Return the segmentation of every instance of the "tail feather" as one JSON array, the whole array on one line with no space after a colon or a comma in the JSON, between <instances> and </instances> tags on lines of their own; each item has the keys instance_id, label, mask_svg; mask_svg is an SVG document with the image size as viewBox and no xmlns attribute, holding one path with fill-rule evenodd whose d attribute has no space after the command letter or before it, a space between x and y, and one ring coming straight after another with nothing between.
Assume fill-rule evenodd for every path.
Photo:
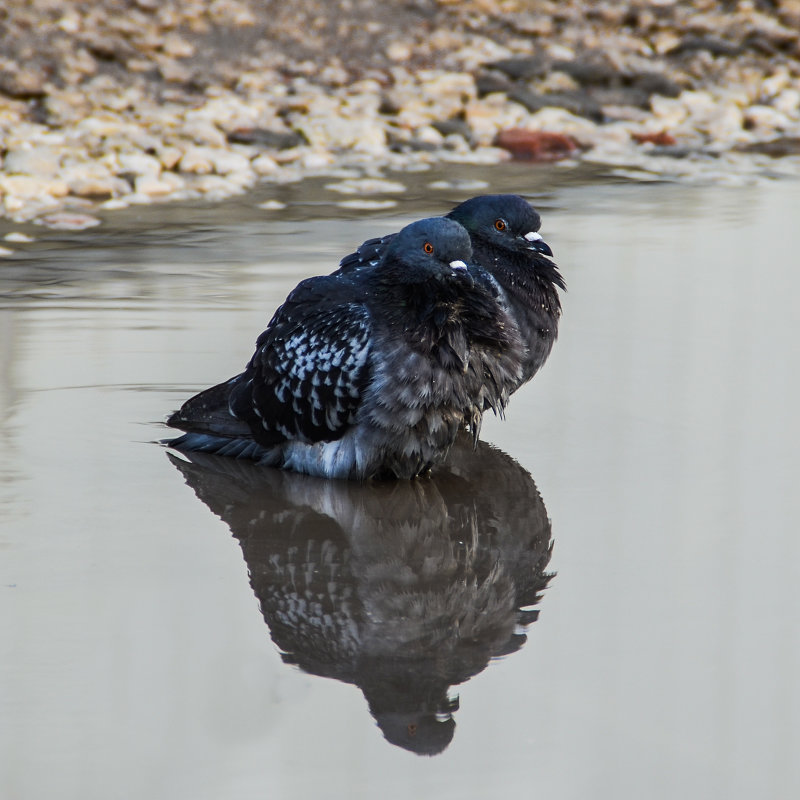
<instances>
[{"instance_id":1,"label":"tail feather","mask_svg":"<svg viewBox=\"0 0 800 800\"><path fill-rule=\"evenodd\" d=\"M167 425L192 433L206 434L227 438L236 438L253 439L249 425L231 412L229 405L231 394L244 379L244 375L240 374L225 382L207 389L189 399L167 419Z\"/></svg>"},{"instance_id":2,"label":"tail feather","mask_svg":"<svg viewBox=\"0 0 800 800\"><path fill-rule=\"evenodd\" d=\"M203 433L191 432L170 440L162 440L161 443L173 449L191 452L199 452L230 457L239 459L260 460L269 456L269 451L250 438L231 438L223 436L216 436Z\"/></svg>"}]
</instances>

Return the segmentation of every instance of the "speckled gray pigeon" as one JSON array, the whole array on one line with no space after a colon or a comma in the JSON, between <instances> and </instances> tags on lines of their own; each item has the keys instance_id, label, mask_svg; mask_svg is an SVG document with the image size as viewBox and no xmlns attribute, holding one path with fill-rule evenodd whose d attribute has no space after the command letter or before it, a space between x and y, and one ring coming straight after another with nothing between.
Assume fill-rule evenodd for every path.
<instances>
[{"instance_id":1,"label":"speckled gray pigeon","mask_svg":"<svg viewBox=\"0 0 800 800\"><path fill-rule=\"evenodd\" d=\"M469 236L457 222L439 218L412 223L391 239L371 269L305 279L292 291L257 341L256 350L244 372L193 397L168 419L167 424L186 431L186 435L167 442L171 447L254 459L267 464L318 476L355 479L375 477L413 478L443 459L460 428L469 424L476 436L484 407L503 408L500 385L510 379L505 372L517 370L522 347L516 330L490 288L476 282L465 263L472 257Z\"/></svg>"}]
</instances>

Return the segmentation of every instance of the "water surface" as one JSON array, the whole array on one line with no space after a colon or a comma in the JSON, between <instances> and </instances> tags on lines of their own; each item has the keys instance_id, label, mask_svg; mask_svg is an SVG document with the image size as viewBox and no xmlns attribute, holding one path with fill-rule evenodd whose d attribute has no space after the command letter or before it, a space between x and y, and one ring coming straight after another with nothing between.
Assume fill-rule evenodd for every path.
<instances>
[{"instance_id":1,"label":"water surface","mask_svg":"<svg viewBox=\"0 0 800 800\"><path fill-rule=\"evenodd\" d=\"M796 533L800 388L796 301L800 293L797 183L777 182L739 189L602 183L566 185L536 176L522 187L542 208L544 230L569 284L560 338L542 374L515 395L505 420L486 419L478 454L467 449L428 483L372 489L173 460L156 444L164 416L190 394L239 371L271 313L298 279L331 270L340 254L423 213L441 213L465 195L414 191L392 213L344 213L308 187L287 189L285 211L261 212L250 198L216 207L133 208L82 234L44 233L18 257L0 262L0 790L3 798L122 798L491 797L502 793L555 798L794 797L800 793L800 645L800 547ZM318 592L318 609L297 607L305 591ZM514 175L499 173L496 190L510 190Z\"/></svg>"}]
</instances>

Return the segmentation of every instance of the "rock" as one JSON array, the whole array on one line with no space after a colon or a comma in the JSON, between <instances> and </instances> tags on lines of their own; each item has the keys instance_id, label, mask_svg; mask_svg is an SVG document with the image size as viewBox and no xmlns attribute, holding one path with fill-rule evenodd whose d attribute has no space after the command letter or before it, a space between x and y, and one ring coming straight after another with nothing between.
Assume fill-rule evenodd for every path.
<instances>
[{"instance_id":1,"label":"rock","mask_svg":"<svg viewBox=\"0 0 800 800\"><path fill-rule=\"evenodd\" d=\"M450 180L440 180L434 181L428 184L429 188L436 190L449 191L455 191L465 193L482 191L489 188L489 183L483 180L469 179L454 179Z\"/></svg>"},{"instance_id":2,"label":"rock","mask_svg":"<svg viewBox=\"0 0 800 800\"><path fill-rule=\"evenodd\" d=\"M117 161L119 169L119 173L130 173L137 176L144 175L158 176L161 172L161 165L158 159L153 156L144 153L136 152L118 153Z\"/></svg>"},{"instance_id":3,"label":"rock","mask_svg":"<svg viewBox=\"0 0 800 800\"><path fill-rule=\"evenodd\" d=\"M786 88L777 95L772 102L773 107L784 114L797 116L800 109L800 91L790 88Z\"/></svg>"},{"instance_id":4,"label":"rock","mask_svg":"<svg viewBox=\"0 0 800 800\"><path fill-rule=\"evenodd\" d=\"M157 156L163 169L168 170L174 169L179 162L183 155L183 153L179 148L172 146L164 146L166 147L157 148Z\"/></svg>"},{"instance_id":5,"label":"rock","mask_svg":"<svg viewBox=\"0 0 800 800\"><path fill-rule=\"evenodd\" d=\"M264 154L261 154L251 161L251 167L255 172L258 175L262 176L274 174L279 168L278 164L275 160Z\"/></svg>"},{"instance_id":6,"label":"rock","mask_svg":"<svg viewBox=\"0 0 800 800\"><path fill-rule=\"evenodd\" d=\"M344 194L357 194L361 195L376 194L399 193L406 191L406 186L399 182L380 179L364 178L366 179L346 180L336 183L325 184L325 188L332 191Z\"/></svg>"},{"instance_id":7,"label":"rock","mask_svg":"<svg viewBox=\"0 0 800 800\"><path fill-rule=\"evenodd\" d=\"M28 99L40 97L46 95L46 79L44 73L34 68L24 68L17 70L0 69L0 93L13 98Z\"/></svg>"},{"instance_id":8,"label":"rock","mask_svg":"<svg viewBox=\"0 0 800 800\"><path fill-rule=\"evenodd\" d=\"M156 176L151 174L139 175L135 180L135 192L150 197L164 196L173 192L175 188L171 182L163 180Z\"/></svg>"},{"instance_id":9,"label":"rock","mask_svg":"<svg viewBox=\"0 0 800 800\"><path fill-rule=\"evenodd\" d=\"M174 58L186 58L195 55L195 47L189 42L177 33L173 32L164 37L161 44L164 53Z\"/></svg>"},{"instance_id":10,"label":"rock","mask_svg":"<svg viewBox=\"0 0 800 800\"><path fill-rule=\"evenodd\" d=\"M446 120L439 121L435 121L431 124L439 133L446 137L452 134L459 134L466 141L470 141L472 134L471 128L464 118L463 113L452 117Z\"/></svg>"},{"instance_id":11,"label":"rock","mask_svg":"<svg viewBox=\"0 0 800 800\"><path fill-rule=\"evenodd\" d=\"M254 145L274 149L285 149L299 146L308 143L304 136L298 131L283 132L257 128L239 128L227 133L227 140L232 143Z\"/></svg>"},{"instance_id":12,"label":"rock","mask_svg":"<svg viewBox=\"0 0 800 800\"><path fill-rule=\"evenodd\" d=\"M257 207L261 209L270 211L275 210L282 210L286 208L286 203L279 201L273 199L259 203Z\"/></svg>"},{"instance_id":13,"label":"rock","mask_svg":"<svg viewBox=\"0 0 800 800\"><path fill-rule=\"evenodd\" d=\"M49 214L38 218L33 221L51 229L62 230L83 230L87 228L93 227L101 224L101 220L93 216L86 214L63 212Z\"/></svg>"},{"instance_id":14,"label":"rock","mask_svg":"<svg viewBox=\"0 0 800 800\"><path fill-rule=\"evenodd\" d=\"M490 72L488 73L482 73L475 77L475 81L477 96L481 98L492 93L507 92L515 85L505 77ZM397 109L392 113L397 113Z\"/></svg>"},{"instance_id":15,"label":"rock","mask_svg":"<svg viewBox=\"0 0 800 800\"><path fill-rule=\"evenodd\" d=\"M314 151L306 153L300 157L299 161L304 168L311 170L316 170L330 167L334 162L334 158L331 153L323 151Z\"/></svg>"},{"instance_id":16,"label":"rock","mask_svg":"<svg viewBox=\"0 0 800 800\"><path fill-rule=\"evenodd\" d=\"M506 128L521 127L527 117L524 107L520 104L507 102L505 97L496 94L468 102L464 109L465 119L471 129L476 140L482 144L489 144L500 129Z\"/></svg>"},{"instance_id":17,"label":"rock","mask_svg":"<svg viewBox=\"0 0 800 800\"><path fill-rule=\"evenodd\" d=\"M7 173L20 173L29 175L46 176L52 177L56 174L59 168L62 153L56 148L43 145L16 147L7 151L4 160L4 168Z\"/></svg>"},{"instance_id":18,"label":"rock","mask_svg":"<svg viewBox=\"0 0 800 800\"><path fill-rule=\"evenodd\" d=\"M742 47L738 45L713 36L702 36L688 35L683 37L678 45L667 52L667 55L672 56L694 53L698 51L706 51L713 56L735 57L742 52Z\"/></svg>"},{"instance_id":19,"label":"rock","mask_svg":"<svg viewBox=\"0 0 800 800\"><path fill-rule=\"evenodd\" d=\"M246 156L240 153L228 151L224 149L217 149L209 148L215 173L222 175L228 175L234 173L242 173L250 171L250 159Z\"/></svg>"},{"instance_id":20,"label":"rock","mask_svg":"<svg viewBox=\"0 0 800 800\"><path fill-rule=\"evenodd\" d=\"M209 199L223 199L242 192L241 187L233 183L225 177L216 175L204 175L199 177L193 182L192 188L196 190Z\"/></svg>"},{"instance_id":21,"label":"rock","mask_svg":"<svg viewBox=\"0 0 800 800\"><path fill-rule=\"evenodd\" d=\"M780 137L769 141L759 142L737 146L736 150L740 152L761 154L766 155L772 158L778 158L786 156L796 156L800 155L800 137Z\"/></svg>"},{"instance_id":22,"label":"rock","mask_svg":"<svg viewBox=\"0 0 800 800\"><path fill-rule=\"evenodd\" d=\"M519 128L502 131L496 136L494 142L497 146L509 151L515 160L530 161L554 161L569 157L577 150L577 143L570 137L563 134L545 131L518 129Z\"/></svg>"},{"instance_id":23,"label":"rock","mask_svg":"<svg viewBox=\"0 0 800 800\"><path fill-rule=\"evenodd\" d=\"M574 92L553 94L538 94L523 88L516 88L509 92L508 98L518 103L533 113L547 107L556 107L563 108L574 114L600 122L603 118L603 111L598 102L587 92L583 90L578 90Z\"/></svg>"},{"instance_id":24,"label":"rock","mask_svg":"<svg viewBox=\"0 0 800 800\"><path fill-rule=\"evenodd\" d=\"M398 203L394 200L387 199L381 200L371 200L358 198L340 201L336 205L343 208L361 210L382 210L395 207Z\"/></svg>"},{"instance_id":25,"label":"rock","mask_svg":"<svg viewBox=\"0 0 800 800\"><path fill-rule=\"evenodd\" d=\"M640 90L648 95L659 95L672 98L679 96L682 90L682 86L675 81L660 73L654 72L644 72L635 75L630 79L633 87Z\"/></svg>"},{"instance_id":26,"label":"rock","mask_svg":"<svg viewBox=\"0 0 800 800\"><path fill-rule=\"evenodd\" d=\"M611 65L605 56L599 53L590 53L569 61L557 60L552 63L551 69L564 72L579 84L586 86L607 86L619 79L619 71Z\"/></svg>"},{"instance_id":27,"label":"rock","mask_svg":"<svg viewBox=\"0 0 800 800\"><path fill-rule=\"evenodd\" d=\"M194 74L194 70L191 66L169 58L159 59L158 69L160 74L165 81L173 83L181 83L188 84L192 79Z\"/></svg>"},{"instance_id":28,"label":"rock","mask_svg":"<svg viewBox=\"0 0 800 800\"><path fill-rule=\"evenodd\" d=\"M513 80L527 80L544 77L550 66L547 59L540 56L531 56L505 59L484 65L485 67L499 71Z\"/></svg>"},{"instance_id":29,"label":"rock","mask_svg":"<svg viewBox=\"0 0 800 800\"><path fill-rule=\"evenodd\" d=\"M762 135L770 134L788 129L792 124L790 118L785 114L770 106L757 104L749 107L744 111L744 126L749 130L753 130Z\"/></svg>"},{"instance_id":30,"label":"rock","mask_svg":"<svg viewBox=\"0 0 800 800\"><path fill-rule=\"evenodd\" d=\"M631 138L639 144L652 144L660 147L669 146L674 146L676 142L675 138L670 134L665 131L658 131L660 132L638 133L631 134Z\"/></svg>"},{"instance_id":31,"label":"rock","mask_svg":"<svg viewBox=\"0 0 800 800\"><path fill-rule=\"evenodd\" d=\"M49 196L55 198L66 196L70 191L65 182L57 178L26 175L4 175L0 173L0 192L8 196L25 199L43 196Z\"/></svg>"},{"instance_id":32,"label":"rock","mask_svg":"<svg viewBox=\"0 0 800 800\"><path fill-rule=\"evenodd\" d=\"M69 190L72 195L98 200L102 200L123 195L130 191L130 184L124 179L114 176L97 176L87 175L85 176L77 176L68 181Z\"/></svg>"},{"instance_id":33,"label":"rock","mask_svg":"<svg viewBox=\"0 0 800 800\"><path fill-rule=\"evenodd\" d=\"M742 141L744 130L744 116L741 108L732 103L720 105L714 113L698 120L697 125L698 129L705 132L719 145Z\"/></svg>"},{"instance_id":34,"label":"rock","mask_svg":"<svg viewBox=\"0 0 800 800\"><path fill-rule=\"evenodd\" d=\"M679 99L670 99L658 96L653 96L650 101L651 107L654 114L661 124L669 128L676 128L687 119L689 112L686 105Z\"/></svg>"},{"instance_id":35,"label":"rock","mask_svg":"<svg viewBox=\"0 0 800 800\"><path fill-rule=\"evenodd\" d=\"M411 47L407 43L396 41L390 44L386 52L388 58L393 61L400 62L406 61L411 57L412 51Z\"/></svg>"},{"instance_id":36,"label":"rock","mask_svg":"<svg viewBox=\"0 0 800 800\"><path fill-rule=\"evenodd\" d=\"M214 163L210 148L202 147L189 147L183 154L178 163L177 167L181 172L202 175L211 174L214 170Z\"/></svg>"},{"instance_id":37,"label":"rock","mask_svg":"<svg viewBox=\"0 0 800 800\"><path fill-rule=\"evenodd\" d=\"M224 147L227 141L224 133L213 123L203 119L195 118L190 118L185 121L180 130L185 137L191 140L196 144L217 147Z\"/></svg>"},{"instance_id":38,"label":"rock","mask_svg":"<svg viewBox=\"0 0 800 800\"><path fill-rule=\"evenodd\" d=\"M415 140L416 142L436 147L442 146L444 141L444 137L436 128L431 125L424 125L419 127L415 133Z\"/></svg>"}]
</instances>

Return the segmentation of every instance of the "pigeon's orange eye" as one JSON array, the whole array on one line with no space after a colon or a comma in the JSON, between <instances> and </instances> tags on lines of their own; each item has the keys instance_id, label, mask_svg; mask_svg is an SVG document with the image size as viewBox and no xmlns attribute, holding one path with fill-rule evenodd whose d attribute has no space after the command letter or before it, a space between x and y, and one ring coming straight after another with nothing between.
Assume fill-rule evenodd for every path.
<instances>
[{"instance_id":1,"label":"pigeon's orange eye","mask_svg":"<svg viewBox=\"0 0 800 800\"><path fill-rule=\"evenodd\" d=\"M502 219L497 219L494 224L496 230L500 231L504 231L507 227L507 226L506 222Z\"/></svg>"},{"instance_id":2,"label":"pigeon's orange eye","mask_svg":"<svg viewBox=\"0 0 800 800\"><path fill-rule=\"evenodd\" d=\"M428 254L432 254L434 252L434 248L432 244L429 242L425 242L423 246L424 252Z\"/></svg>"}]
</instances>

